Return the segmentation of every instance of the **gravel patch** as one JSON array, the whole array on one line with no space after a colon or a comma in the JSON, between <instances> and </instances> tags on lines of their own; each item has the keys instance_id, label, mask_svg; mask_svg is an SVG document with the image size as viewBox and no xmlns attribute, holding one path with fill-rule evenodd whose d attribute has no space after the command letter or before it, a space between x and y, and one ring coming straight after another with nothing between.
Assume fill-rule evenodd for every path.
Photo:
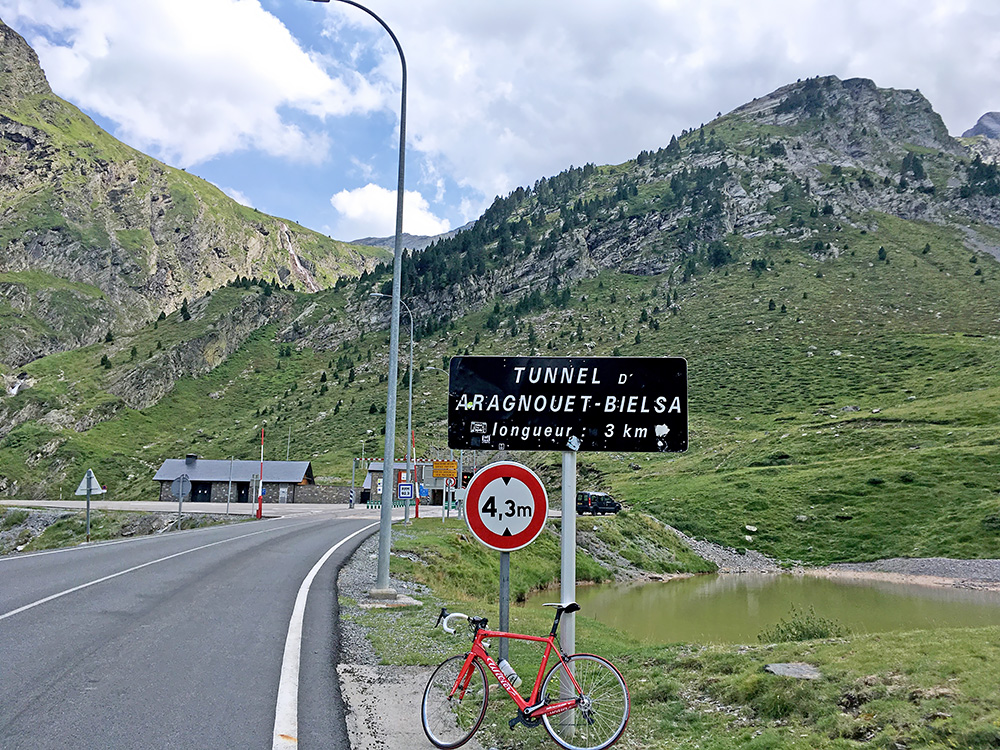
<instances>
[{"instance_id":1,"label":"gravel patch","mask_svg":"<svg viewBox=\"0 0 1000 750\"><path fill-rule=\"evenodd\" d=\"M675 534L698 555L704 559L714 563L718 566L720 572L731 573L763 572L768 573L781 571L781 567L776 561L761 553L753 550L746 550L742 552L704 540L693 539L673 527L667 526Z\"/></svg>"},{"instance_id":2,"label":"gravel patch","mask_svg":"<svg viewBox=\"0 0 1000 750\"><path fill-rule=\"evenodd\" d=\"M73 516L74 512L51 510L44 510L8 507L0 520L0 554L7 554L20 551L33 539L39 535L50 525L63 518ZM18 523L13 523L14 519L18 519Z\"/></svg>"},{"instance_id":3,"label":"gravel patch","mask_svg":"<svg viewBox=\"0 0 1000 750\"><path fill-rule=\"evenodd\" d=\"M350 744L356 750L434 750L423 731L420 721L420 701L432 667L381 665L363 627L353 620L352 616L369 607L384 607L387 603L371 599L368 595L374 585L377 572L378 533L364 541L341 569L338 576L338 599L340 603L340 662L337 667ZM389 586L404 600L429 593L425 586L390 577ZM484 750L474 737L465 747L471 750ZM383 610L384 616L391 619L395 610L390 606ZM406 531L394 527L393 539Z\"/></svg>"},{"instance_id":4,"label":"gravel patch","mask_svg":"<svg viewBox=\"0 0 1000 750\"><path fill-rule=\"evenodd\" d=\"M338 598L341 604L340 631L340 652L341 662L347 664L375 666L380 663L368 639L364 627L350 620L351 613L366 608L385 604L369 597L370 590L374 587L377 571L378 533L368 537L342 567L338 577ZM400 580L390 576L388 585L402 597L413 598L427 595L430 591L423 585ZM393 539L400 533L397 529L393 529ZM391 609L387 613L391 618Z\"/></svg>"},{"instance_id":5,"label":"gravel patch","mask_svg":"<svg viewBox=\"0 0 1000 750\"><path fill-rule=\"evenodd\" d=\"M856 573L877 573L911 577L951 579L951 585L968 588L978 588L1000 584L1000 560L994 559L905 558L893 558L866 563L838 563L827 566L828 570L835 572Z\"/></svg>"},{"instance_id":6,"label":"gravel patch","mask_svg":"<svg viewBox=\"0 0 1000 750\"><path fill-rule=\"evenodd\" d=\"M82 516L84 512L79 510L48 510L10 506L2 508L4 512L0 519L0 555L22 552L31 542L53 524L63 519ZM121 526L119 538L150 535L176 530L177 512L111 511L115 513L125 513L130 517ZM245 517L229 516L222 514L185 513L182 517L182 529L189 529L210 525L243 521ZM109 512L95 509L94 515Z\"/></svg>"}]
</instances>

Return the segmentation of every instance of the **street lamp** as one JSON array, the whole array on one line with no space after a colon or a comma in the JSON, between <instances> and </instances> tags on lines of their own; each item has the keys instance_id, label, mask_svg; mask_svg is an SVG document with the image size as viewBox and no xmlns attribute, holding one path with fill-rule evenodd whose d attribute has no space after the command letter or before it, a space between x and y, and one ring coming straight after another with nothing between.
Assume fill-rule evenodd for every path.
<instances>
[{"instance_id":1,"label":"street lamp","mask_svg":"<svg viewBox=\"0 0 1000 750\"><path fill-rule=\"evenodd\" d=\"M459 451L458 468L455 487L462 490L462 479L464 459L464 451ZM450 378L450 372L446 370L430 365L426 365L423 370L432 370L440 372L444 374ZM459 512L460 517L464 516L464 506ZM447 511L443 508L442 515L443 522ZM454 452L450 451L451 458L454 459ZM450 400L450 392L448 395ZM447 506L447 499L445 503Z\"/></svg>"},{"instance_id":2,"label":"street lamp","mask_svg":"<svg viewBox=\"0 0 1000 750\"><path fill-rule=\"evenodd\" d=\"M402 250L402 231L403 217L407 73L404 53L398 39L388 25L376 14L364 6L352 0L335 0L358 8L376 20L390 36L399 54L402 74L401 83L400 131L398 154L398 174L391 316L389 354L388 388L386 414L383 471L383 486L380 515L377 573L375 587L369 592L373 598L396 599L396 590L389 588L389 562L391 546L392 500L395 493L393 470L385 471L386 463L391 467L394 463L396 403L396 386L398 375L398 351ZM311 0L315 2L330 2L330 0Z\"/></svg>"},{"instance_id":3,"label":"street lamp","mask_svg":"<svg viewBox=\"0 0 1000 750\"><path fill-rule=\"evenodd\" d=\"M405 308L410 320L410 343L408 385L409 390L408 397L407 436L406 458L409 481L416 487L414 475L414 470L411 450L412 446L412 413L413 371L414 323L414 317L412 311L401 298L399 303ZM404 502L404 524L409 524L409 497ZM373 297L380 297L386 298L390 296L376 292L369 295Z\"/></svg>"}]
</instances>

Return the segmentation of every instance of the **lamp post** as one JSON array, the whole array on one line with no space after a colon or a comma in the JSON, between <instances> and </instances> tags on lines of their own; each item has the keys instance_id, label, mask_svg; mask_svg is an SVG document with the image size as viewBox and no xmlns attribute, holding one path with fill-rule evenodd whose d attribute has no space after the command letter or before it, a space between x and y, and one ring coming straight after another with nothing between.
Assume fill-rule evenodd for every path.
<instances>
[{"instance_id":1,"label":"lamp post","mask_svg":"<svg viewBox=\"0 0 1000 750\"><path fill-rule=\"evenodd\" d=\"M460 451L460 455L458 465L458 470L455 485L456 489L462 489L462 467L464 452ZM433 370L441 372L450 378L450 373L444 369L429 365L424 368L426 370ZM442 522L444 522L448 505L447 494L447 488L444 491L445 496L444 501L444 506L442 512ZM464 516L464 507L459 512L460 517ZM454 459L453 450L450 455Z\"/></svg>"},{"instance_id":2,"label":"lamp post","mask_svg":"<svg viewBox=\"0 0 1000 750\"><path fill-rule=\"evenodd\" d=\"M395 599L397 592L389 587L389 561L391 546L392 501L395 491L393 471L385 472L386 465L392 466L394 462L396 391L398 372L398 350L402 252L402 232L403 216L407 74L405 58L401 45L390 27L376 14L364 6L352 0L335 0L358 8L376 20L390 36L399 54L402 74L401 81L400 130L398 154L398 172L391 317L389 352L389 363L383 470L383 485L380 520L376 584L369 594L374 598ZM330 0L311 0L315 2L330 2Z\"/></svg>"},{"instance_id":3,"label":"lamp post","mask_svg":"<svg viewBox=\"0 0 1000 750\"><path fill-rule=\"evenodd\" d=\"M352 472L352 484L349 507L353 510L355 503L355 471L357 464L357 458L353 459ZM362 446L361 461L362 468L364 469L365 453L365 445L367 438L365 438L360 440ZM364 480L362 480L362 490L363 488Z\"/></svg>"},{"instance_id":4,"label":"lamp post","mask_svg":"<svg viewBox=\"0 0 1000 750\"><path fill-rule=\"evenodd\" d=\"M410 343L408 381L408 402L406 459L409 481L415 485L412 451L412 411L413 373L414 321L412 310L401 298L399 303L405 308L410 320ZM404 503L404 524L409 524L409 498ZM390 297L388 295L377 293L371 293L371 297Z\"/></svg>"}]
</instances>

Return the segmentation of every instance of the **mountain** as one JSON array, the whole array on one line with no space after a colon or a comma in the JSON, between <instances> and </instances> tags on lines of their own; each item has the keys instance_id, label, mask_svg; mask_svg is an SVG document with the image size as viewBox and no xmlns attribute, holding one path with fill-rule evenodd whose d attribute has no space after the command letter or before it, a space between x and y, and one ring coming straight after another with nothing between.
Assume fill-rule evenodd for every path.
<instances>
[{"instance_id":1,"label":"mountain","mask_svg":"<svg viewBox=\"0 0 1000 750\"><path fill-rule=\"evenodd\" d=\"M117 141L76 108L52 93L35 53L16 32L0 21L0 282L0 361L16 368L40 356L97 342L110 330L120 331L154 319L161 311L177 310L185 298L195 298L240 276L258 277L315 291L345 275L356 276L385 254L336 241L290 222L239 205L209 183L153 159Z\"/></svg>"},{"instance_id":2,"label":"mountain","mask_svg":"<svg viewBox=\"0 0 1000 750\"><path fill-rule=\"evenodd\" d=\"M973 127L963 133L963 137L972 137L981 135L993 139L1000 139L1000 112L988 112L981 117Z\"/></svg>"},{"instance_id":3,"label":"mountain","mask_svg":"<svg viewBox=\"0 0 1000 750\"><path fill-rule=\"evenodd\" d=\"M689 369L690 448L685 454L580 454L578 487L611 491L629 508L648 512L696 537L806 563L898 556L1000 557L1000 497L996 477L1000 441L1000 172L985 139L955 140L920 92L882 89L869 80L822 77L791 83L618 165L573 167L498 198L471 227L405 257L402 292L414 318L413 422L418 456L447 457L447 362L456 354L576 356L685 356ZM368 456L377 455L384 418L388 305L369 294L390 289L387 263L310 294L250 277L208 290L169 316L2 372L7 388L0 396L0 494L29 500L73 491L87 467L95 470L118 498L148 497L153 472L163 459L195 452L210 458L255 456L265 420L268 453L310 459L320 481L349 484L353 458L364 440ZM529 452L515 457L532 465L551 488L559 486L559 455ZM33 293L62 298L85 293L79 286L40 278ZM478 466L495 456L479 452Z\"/></svg>"},{"instance_id":4,"label":"mountain","mask_svg":"<svg viewBox=\"0 0 1000 750\"><path fill-rule=\"evenodd\" d=\"M438 235L414 235L407 233L403 233L401 240L402 247L407 250L422 250L437 241L449 239L458 233L472 227L475 222L469 222L461 227ZM356 244L371 247L376 247L393 250L395 246L395 235L386 237L368 237L354 240L349 244Z\"/></svg>"}]
</instances>

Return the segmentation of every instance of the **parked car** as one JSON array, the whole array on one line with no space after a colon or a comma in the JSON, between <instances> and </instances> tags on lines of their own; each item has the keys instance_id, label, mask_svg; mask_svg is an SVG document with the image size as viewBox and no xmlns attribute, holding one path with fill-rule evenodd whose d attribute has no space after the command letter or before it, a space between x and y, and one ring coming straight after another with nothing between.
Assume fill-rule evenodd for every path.
<instances>
[{"instance_id":1,"label":"parked car","mask_svg":"<svg viewBox=\"0 0 1000 750\"><path fill-rule=\"evenodd\" d=\"M585 492L578 492L576 508L578 514L583 514L588 512L593 515L609 513L618 513L622 508L621 503L617 501L609 494L602 492Z\"/></svg>"}]
</instances>

